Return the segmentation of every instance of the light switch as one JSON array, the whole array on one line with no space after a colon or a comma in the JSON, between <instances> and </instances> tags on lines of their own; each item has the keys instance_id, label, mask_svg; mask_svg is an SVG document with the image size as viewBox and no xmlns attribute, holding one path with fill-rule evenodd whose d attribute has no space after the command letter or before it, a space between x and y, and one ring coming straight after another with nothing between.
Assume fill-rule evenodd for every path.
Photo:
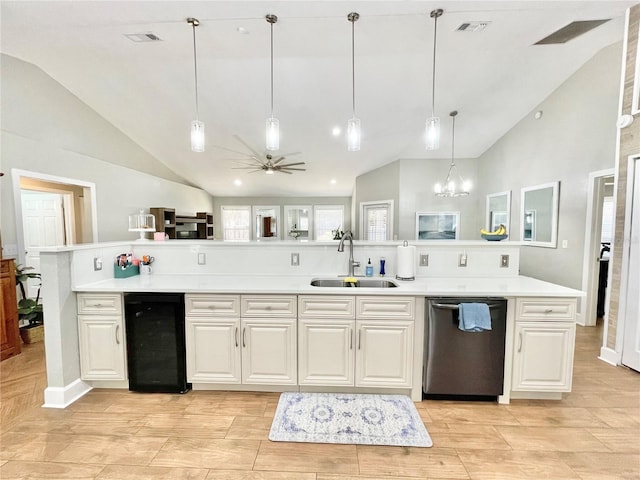
<instances>
[{"instance_id":1,"label":"light switch","mask_svg":"<svg viewBox=\"0 0 640 480\"><path fill-rule=\"evenodd\" d=\"M102 257L94 257L93 259L93 263L94 271L98 271L102 270L103 265L103 261Z\"/></svg>"},{"instance_id":2,"label":"light switch","mask_svg":"<svg viewBox=\"0 0 640 480\"><path fill-rule=\"evenodd\" d=\"M509 255L501 255L500 260L500 267L503 268L508 268L509 266Z\"/></svg>"},{"instance_id":3,"label":"light switch","mask_svg":"<svg viewBox=\"0 0 640 480\"><path fill-rule=\"evenodd\" d=\"M204 253L198 253L198 265L205 265L206 263L206 254Z\"/></svg>"},{"instance_id":4,"label":"light switch","mask_svg":"<svg viewBox=\"0 0 640 480\"><path fill-rule=\"evenodd\" d=\"M459 262L458 266L461 267L467 267L467 254L465 253L461 253L463 254L459 254Z\"/></svg>"},{"instance_id":5,"label":"light switch","mask_svg":"<svg viewBox=\"0 0 640 480\"><path fill-rule=\"evenodd\" d=\"M291 266L298 266L300 265L299 261L300 263L299 253L291 253Z\"/></svg>"},{"instance_id":6,"label":"light switch","mask_svg":"<svg viewBox=\"0 0 640 480\"><path fill-rule=\"evenodd\" d=\"M562 248L564 249L568 248L568 240L564 239L566 240L562 240Z\"/></svg>"},{"instance_id":7,"label":"light switch","mask_svg":"<svg viewBox=\"0 0 640 480\"><path fill-rule=\"evenodd\" d=\"M428 254L421 254L420 257L420 266L426 267L427 265L428 267Z\"/></svg>"}]
</instances>

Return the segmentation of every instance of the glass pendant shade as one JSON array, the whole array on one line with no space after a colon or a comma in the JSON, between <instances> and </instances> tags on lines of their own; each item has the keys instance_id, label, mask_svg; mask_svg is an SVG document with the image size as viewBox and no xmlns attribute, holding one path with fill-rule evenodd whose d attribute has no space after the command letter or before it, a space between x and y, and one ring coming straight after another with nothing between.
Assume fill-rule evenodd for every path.
<instances>
[{"instance_id":1,"label":"glass pendant shade","mask_svg":"<svg viewBox=\"0 0 640 480\"><path fill-rule=\"evenodd\" d=\"M459 112L453 110L450 114L452 121L452 136L451 161L445 182L444 184L438 183L435 184L434 189L435 195L439 197L456 197L469 195L471 187L471 182L463 179L462 176L454 174L455 164L454 158L455 134L455 118ZM452 178L459 178L459 184Z\"/></svg>"},{"instance_id":2,"label":"glass pendant shade","mask_svg":"<svg viewBox=\"0 0 640 480\"><path fill-rule=\"evenodd\" d=\"M361 144L361 126L360 119L356 117L352 117L352 118L348 120L347 129L347 143L348 151L359 151Z\"/></svg>"},{"instance_id":3,"label":"glass pendant shade","mask_svg":"<svg viewBox=\"0 0 640 480\"><path fill-rule=\"evenodd\" d=\"M205 127L203 122L198 120L191 121L191 147L192 151L197 152L204 152L205 148Z\"/></svg>"},{"instance_id":4,"label":"glass pendant shade","mask_svg":"<svg viewBox=\"0 0 640 480\"><path fill-rule=\"evenodd\" d=\"M271 151L278 150L280 146L279 143L280 139L279 132L279 120L273 116L269 116L266 121L266 149Z\"/></svg>"},{"instance_id":5,"label":"glass pendant shade","mask_svg":"<svg viewBox=\"0 0 640 480\"><path fill-rule=\"evenodd\" d=\"M440 117L429 117L426 122L425 143L426 150L435 150L439 149L440 137Z\"/></svg>"}]
</instances>

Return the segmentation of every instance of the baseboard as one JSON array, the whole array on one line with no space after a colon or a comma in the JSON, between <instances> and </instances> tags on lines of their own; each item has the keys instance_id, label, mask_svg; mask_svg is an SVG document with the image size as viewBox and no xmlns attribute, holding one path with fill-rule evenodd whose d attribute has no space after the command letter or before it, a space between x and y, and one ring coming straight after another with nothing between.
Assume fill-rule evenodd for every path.
<instances>
[{"instance_id":1,"label":"baseboard","mask_svg":"<svg viewBox=\"0 0 640 480\"><path fill-rule=\"evenodd\" d=\"M598 358L603 361L614 366L620 365L620 355L616 351L611 349L607 347L601 347L600 354Z\"/></svg>"},{"instance_id":2,"label":"baseboard","mask_svg":"<svg viewBox=\"0 0 640 480\"><path fill-rule=\"evenodd\" d=\"M65 387L47 387L44 392L44 408L58 408L62 409L73 403L92 389L92 387L81 380L79 378Z\"/></svg>"}]
</instances>

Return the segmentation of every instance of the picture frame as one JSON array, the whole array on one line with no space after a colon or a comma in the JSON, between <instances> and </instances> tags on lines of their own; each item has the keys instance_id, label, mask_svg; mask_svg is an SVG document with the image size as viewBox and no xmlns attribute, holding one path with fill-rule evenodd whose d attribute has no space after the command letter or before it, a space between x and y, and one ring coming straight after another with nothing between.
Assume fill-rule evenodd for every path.
<instances>
[{"instance_id":1,"label":"picture frame","mask_svg":"<svg viewBox=\"0 0 640 480\"><path fill-rule=\"evenodd\" d=\"M420 212L416 214L416 240L458 240L459 212Z\"/></svg>"}]
</instances>

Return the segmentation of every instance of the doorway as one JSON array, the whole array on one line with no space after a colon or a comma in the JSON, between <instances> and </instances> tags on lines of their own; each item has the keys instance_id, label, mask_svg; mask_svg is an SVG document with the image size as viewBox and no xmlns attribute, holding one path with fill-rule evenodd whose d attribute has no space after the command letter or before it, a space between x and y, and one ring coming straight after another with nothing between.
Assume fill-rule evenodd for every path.
<instances>
[{"instance_id":1,"label":"doorway","mask_svg":"<svg viewBox=\"0 0 640 480\"><path fill-rule=\"evenodd\" d=\"M78 180L16 169L12 169L12 176L16 223L16 233L18 249L18 263L33 267L40 272L39 257L34 249L38 247L97 242L97 226L95 184Z\"/></svg>"},{"instance_id":2,"label":"doorway","mask_svg":"<svg viewBox=\"0 0 640 480\"><path fill-rule=\"evenodd\" d=\"M609 254L613 247L613 215L615 206L613 202L614 186L614 169L609 169L589 173L588 196L584 252L582 290L586 292L586 297L581 300L582 304L581 313L578 317L577 323L586 326L595 326L598 318L607 317L606 309L609 297L608 280L608 264Z\"/></svg>"}]
</instances>

